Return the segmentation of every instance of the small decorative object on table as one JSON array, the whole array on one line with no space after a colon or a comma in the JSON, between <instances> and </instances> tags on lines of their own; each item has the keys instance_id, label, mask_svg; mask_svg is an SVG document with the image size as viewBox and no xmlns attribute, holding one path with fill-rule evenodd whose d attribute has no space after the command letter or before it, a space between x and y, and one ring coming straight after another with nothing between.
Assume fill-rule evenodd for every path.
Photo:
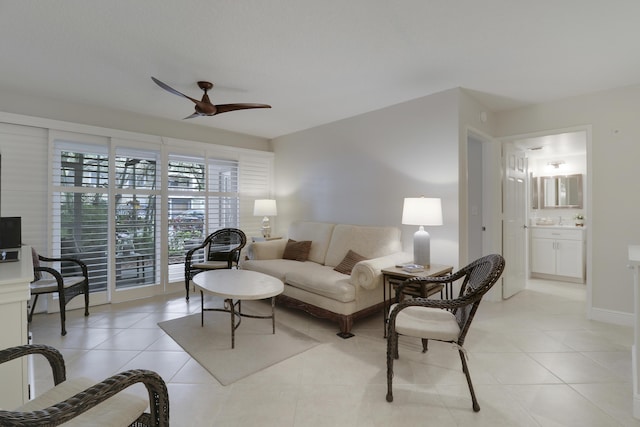
<instances>
[{"instance_id":1,"label":"small decorative object on table","mask_svg":"<svg viewBox=\"0 0 640 427\"><path fill-rule=\"evenodd\" d=\"M424 270L424 266L416 264L407 264L402 266L402 269L407 272L410 273L423 272Z\"/></svg>"},{"instance_id":2,"label":"small decorative object on table","mask_svg":"<svg viewBox=\"0 0 640 427\"><path fill-rule=\"evenodd\" d=\"M580 227L584 226L584 215L582 214L577 214L574 216L575 224L576 226Z\"/></svg>"}]
</instances>

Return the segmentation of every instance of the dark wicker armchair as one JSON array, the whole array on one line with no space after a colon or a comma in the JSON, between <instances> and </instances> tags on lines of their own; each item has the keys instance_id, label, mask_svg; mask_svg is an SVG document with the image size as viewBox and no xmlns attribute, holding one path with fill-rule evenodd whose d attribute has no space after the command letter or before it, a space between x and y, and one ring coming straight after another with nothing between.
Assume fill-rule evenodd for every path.
<instances>
[{"instance_id":1,"label":"dark wicker armchair","mask_svg":"<svg viewBox=\"0 0 640 427\"><path fill-rule=\"evenodd\" d=\"M0 410L0 426L54 426L64 423L71 426L117 425L128 425L132 427L152 426L163 427L169 425L169 402L166 384L158 374L152 371L137 369L125 371L112 376L97 384L90 380L83 378L66 381L66 373L63 357L56 349L45 345L22 345L21 346L0 350L0 364L17 358L33 354L43 355L51 365L55 387L13 411ZM121 391L136 383L141 383L146 387L149 397L148 401L132 394ZM144 412L148 405L150 412Z\"/></svg>"},{"instance_id":2,"label":"dark wicker armchair","mask_svg":"<svg viewBox=\"0 0 640 427\"><path fill-rule=\"evenodd\" d=\"M34 280L30 285L30 293L35 296L31 309L28 314L28 322L31 322L32 318L38 299L39 295L57 292L61 319L61 335L67 335L65 324L66 318L66 306L69 301L76 296L80 295L84 295L85 316L89 316L89 282L87 266L84 262L74 258L51 258L40 255L32 248L33 261L34 265ZM42 262L49 263L54 263L58 262L66 266L59 271L49 266L45 266L41 264ZM75 268L79 273L68 274L62 272L70 266Z\"/></svg>"},{"instance_id":3,"label":"dark wicker armchair","mask_svg":"<svg viewBox=\"0 0 640 427\"><path fill-rule=\"evenodd\" d=\"M456 272L449 275L438 277L414 278L409 279L399 286L397 291L398 301L390 307L387 344L387 380L388 390L386 398L388 402L393 402L392 385L394 359L399 359L398 344L398 335L405 335L422 339L423 352L427 352L428 339L439 341L454 343L458 348L462 366L472 398L474 412L480 410L472 384L463 346L466 335L482 298L499 279L504 269L505 261L501 255L494 254L483 257ZM462 280L458 298L450 300L443 300L420 298L403 299L402 291L405 286L418 283L443 283L454 282Z\"/></svg>"},{"instance_id":4,"label":"dark wicker armchair","mask_svg":"<svg viewBox=\"0 0 640 427\"><path fill-rule=\"evenodd\" d=\"M186 299L189 300L189 288L190 282L196 274L203 271L219 269L230 269L235 265L237 267L240 257L241 251L247 243L247 239L245 233L239 229L231 228L225 228L216 231L208 236L201 244L189 250L186 255L185 260L185 279ZM201 250L205 251L200 259L194 259L194 255Z\"/></svg>"}]
</instances>

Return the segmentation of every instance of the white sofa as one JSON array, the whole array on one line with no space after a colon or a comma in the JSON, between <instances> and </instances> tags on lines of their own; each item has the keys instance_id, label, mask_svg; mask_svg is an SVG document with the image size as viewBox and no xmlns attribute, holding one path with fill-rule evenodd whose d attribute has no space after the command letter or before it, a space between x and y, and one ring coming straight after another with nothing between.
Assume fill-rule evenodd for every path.
<instances>
[{"instance_id":1,"label":"white sofa","mask_svg":"<svg viewBox=\"0 0 640 427\"><path fill-rule=\"evenodd\" d=\"M412 255L402 252L401 233L397 227L378 227L301 221L292 223L288 231L288 235L282 239L251 243L247 250L247 259L241 262L241 268L261 272L281 279L285 285L284 292L278 298L279 303L301 309L315 316L330 319L338 322L340 326L340 336L349 338L354 320L382 310L383 300L382 278L381 269L412 261ZM288 239L299 241L312 241L307 261L282 259ZM351 275L343 274L334 270L351 250L368 259L359 262L353 267Z\"/></svg>"}]
</instances>

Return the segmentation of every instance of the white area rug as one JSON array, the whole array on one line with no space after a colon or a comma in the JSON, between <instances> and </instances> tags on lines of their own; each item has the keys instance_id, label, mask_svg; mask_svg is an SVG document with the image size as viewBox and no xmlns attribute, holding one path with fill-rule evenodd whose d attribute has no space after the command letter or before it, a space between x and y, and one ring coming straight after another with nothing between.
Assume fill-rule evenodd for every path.
<instances>
[{"instance_id":1,"label":"white area rug","mask_svg":"<svg viewBox=\"0 0 640 427\"><path fill-rule=\"evenodd\" d=\"M231 337L230 314L220 312L205 312L203 328L201 324L201 313L158 323L161 328L223 385L228 385L236 381L307 350L319 344L318 341L276 320L276 331L273 335L271 319L242 318L241 324L235 332L235 348L231 350Z\"/></svg>"}]
</instances>

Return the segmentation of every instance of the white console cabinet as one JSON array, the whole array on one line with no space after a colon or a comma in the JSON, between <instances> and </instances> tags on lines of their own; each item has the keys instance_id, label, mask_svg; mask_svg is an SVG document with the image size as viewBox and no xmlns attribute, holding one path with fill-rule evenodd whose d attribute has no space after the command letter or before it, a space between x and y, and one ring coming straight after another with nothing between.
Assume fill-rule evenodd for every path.
<instances>
[{"instance_id":1,"label":"white console cabinet","mask_svg":"<svg viewBox=\"0 0 640 427\"><path fill-rule=\"evenodd\" d=\"M531 232L531 276L535 277L583 283L585 282L585 234L583 229L579 228L547 227L532 227Z\"/></svg>"},{"instance_id":2,"label":"white console cabinet","mask_svg":"<svg viewBox=\"0 0 640 427\"><path fill-rule=\"evenodd\" d=\"M29 284L33 279L33 271L31 251L31 247L23 246L21 252L20 261L0 263L0 349L27 344L28 340L27 305L30 295ZM0 365L0 408L13 409L21 405L28 400L28 357L23 357Z\"/></svg>"}]
</instances>

